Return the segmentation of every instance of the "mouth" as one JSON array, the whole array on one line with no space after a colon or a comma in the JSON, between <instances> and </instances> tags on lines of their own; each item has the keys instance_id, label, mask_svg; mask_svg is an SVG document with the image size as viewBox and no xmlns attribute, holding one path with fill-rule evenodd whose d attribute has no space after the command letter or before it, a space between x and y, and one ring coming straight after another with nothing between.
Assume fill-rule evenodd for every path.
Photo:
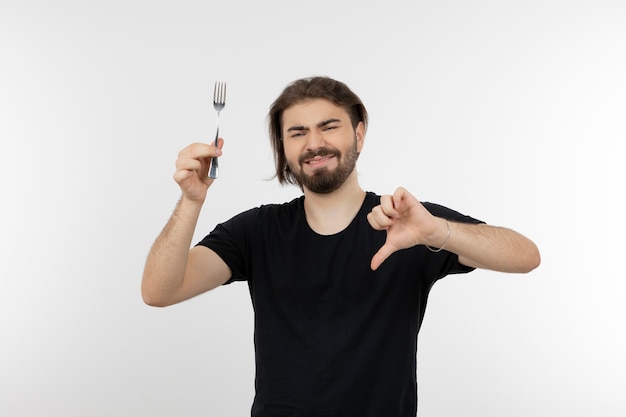
<instances>
[{"instance_id":1,"label":"mouth","mask_svg":"<svg viewBox=\"0 0 626 417\"><path fill-rule=\"evenodd\" d=\"M315 167L319 167L325 165L327 162L335 157L334 155L326 155L322 156L317 156L313 158L305 160L304 163L310 166Z\"/></svg>"}]
</instances>

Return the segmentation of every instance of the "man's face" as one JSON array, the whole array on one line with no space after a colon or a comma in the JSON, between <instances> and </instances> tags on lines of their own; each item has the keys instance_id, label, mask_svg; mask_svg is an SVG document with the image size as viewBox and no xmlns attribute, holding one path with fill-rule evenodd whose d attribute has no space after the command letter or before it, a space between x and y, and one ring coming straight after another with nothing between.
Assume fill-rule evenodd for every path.
<instances>
[{"instance_id":1,"label":"man's face","mask_svg":"<svg viewBox=\"0 0 626 417\"><path fill-rule=\"evenodd\" d=\"M361 122L354 130L349 115L345 110L324 99L313 99L291 106L284 111L282 118L282 131L283 141L287 163L296 178L302 186L315 193L323 194L332 192L339 188L353 172L360 152L362 148L364 135L364 127Z\"/></svg>"}]
</instances>

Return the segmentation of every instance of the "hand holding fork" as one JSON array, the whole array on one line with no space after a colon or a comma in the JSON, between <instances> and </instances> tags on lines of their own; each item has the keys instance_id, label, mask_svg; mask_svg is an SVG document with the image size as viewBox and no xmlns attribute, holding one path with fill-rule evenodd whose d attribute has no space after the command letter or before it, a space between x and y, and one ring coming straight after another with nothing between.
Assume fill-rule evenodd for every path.
<instances>
[{"instance_id":1,"label":"hand holding fork","mask_svg":"<svg viewBox=\"0 0 626 417\"><path fill-rule=\"evenodd\" d=\"M226 91L226 82L216 82L214 88L213 100L213 104L214 108L217 113L216 130L216 134L214 144L216 146L218 146L219 131L219 120L220 112L224 109L225 105ZM209 178L216 179L218 176L218 158L214 156L211 160L211 164L209 174Z\"/></svg>"}]
</instances>

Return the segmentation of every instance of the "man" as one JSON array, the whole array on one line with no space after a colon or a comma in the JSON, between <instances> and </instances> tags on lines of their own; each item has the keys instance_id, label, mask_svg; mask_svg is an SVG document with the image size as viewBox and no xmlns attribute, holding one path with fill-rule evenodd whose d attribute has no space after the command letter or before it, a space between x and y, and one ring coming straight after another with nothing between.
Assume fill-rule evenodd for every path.
<instances>
[{"instance_id":1,"label":"man","mask_svg":"<svg viewBox=\"0 0 626 417\"><path fill-rule=\"evenodd\" d=\"M416 362L417 337L431 286L446 274L468 272L477 267L506 272L527 273L538 266L541 258L534 243L512 230L491 226L439 205L420 202L402 187L392 195L379 196L360 188L355 167L365 139L367 112L360 100L345 84L323 76L298 80L288 86L272 105L269 117L278 181L300 185L304 195L288 203L266 205L246 211L219 225L190 251L191 239L211 181L207 174L211 157L222 156L223 139L217 145L193 144L179 152L174 177L183 194L171 218L149 252L142 283L142 294L147 305L164 306L177 303L227 283L245 280L249 285L255 316L256 393L251 416L403 416L417 415Z\"/></svg>"}]
</instances>

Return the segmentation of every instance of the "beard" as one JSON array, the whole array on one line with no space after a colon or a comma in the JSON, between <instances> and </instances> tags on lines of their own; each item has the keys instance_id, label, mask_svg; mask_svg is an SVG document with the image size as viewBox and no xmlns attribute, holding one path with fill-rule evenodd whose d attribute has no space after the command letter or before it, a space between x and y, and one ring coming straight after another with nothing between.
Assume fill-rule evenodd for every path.
<instances>
[{"instance_id":1,"label":"beard","mask_svg":"<svg viewBox=\"0 0 626 417\"><path fill-rule=\"evenodd\" d=\"M299 157L298 162L298 166L289 166L292 172L299 185L306 188L314 193L321 194L327 194L339 189L354 170L359 154L357 150L356 136L353 144L344 154L336 148L331 148L323 147L316 150L306 152ZM317 156L334 156L338 161L338 165L335 169L331 170L325 167L315 170L313 174L309 175L304 172L303 167L304 161Z\"/></svg>"}]
</instances>

